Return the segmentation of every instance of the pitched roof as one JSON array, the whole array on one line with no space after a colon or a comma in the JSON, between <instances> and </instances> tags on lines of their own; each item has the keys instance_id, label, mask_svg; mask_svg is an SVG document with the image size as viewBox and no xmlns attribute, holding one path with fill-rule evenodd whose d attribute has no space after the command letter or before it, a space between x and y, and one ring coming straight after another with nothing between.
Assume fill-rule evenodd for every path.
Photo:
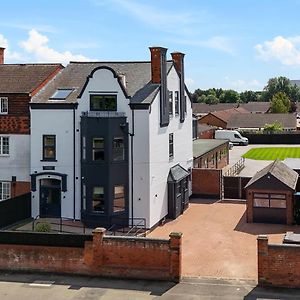
<instances>
[{"instance_id":1,"label":"pitched roof","mask_svg":"<svg viewBox=\"0 0 300 300\"><path fill-rule=\"evenodd\" d=\"M195 114L204 113L208 113L217 111L224 110L236 107L238 107L238 104L236 103L226 103L212 104L212 105L204 103L193 103L193 111Z\"/></svg>"},{"instance_id":2,"label":"pitched roof","mask_svg":"<svg viewBox=\"0 0 300 300\"><path fill-rule=\"evenodd\" d=\"M170 168L170 169L168 177L168 182L177 182L188 176L189 176L190 173L179 164L178 164Z\"/></svg>"},{"instance_id":3,"label":"pitched roof","mask_svg":"<svg viewBox=\"0 0 300 300\"><path fill-rule=\"evenodd\" d=\"M275 177L289 188L294 190L296 187L297 182L299 174L293 170L279 160L276 160L255 174L250 180L245 187L246 188L247 188L257 181L259 180L266 175L271 175Z\"/></svg>"},{"instance_id":4,"label":"pitched roof","mask_svg":"<svg viewBox=\"0 0 300 300\"><path fill-rule=\"evenodd\" d=\"M278 122L282 124L283 128L292 128L296 129L297 123L296 115L294 114L275 114L267 113L265 114L239 114L231 115L227 123L227 127L228 129L233 128L261 128L265 126L267 124L271 124L275 122Z\"/></svg>"},{"instance_id":5,"label":"pitched roof","mask_svg":"<svg viewBox=\"0 0 300 300\"><path fill-rule=\"evenodd\" d=\"M74 91L66 98L65 103L76 103L84 89L88 78L92 76L93 71L98 68L107 68L113 70L119 78L119 81L125 92L131 99L131 103L151 103L159 90L160 85L151 83L151 64L150 60L145 62L72 62L63 70L43 89L32 99L31 103L48 103L49 99L58 88L70 88ZM167 70L169 71L173 65L173 61L167 61Z\"/></svg>"},{"instance_id":6,"label":"pitched roof","mask_svg":"<svg viewBox=\"0 0 300 300\"><path fill-rule=\"evenodd\" d=\"M247 103L241 103L240 106L241 107L251 112L255 112L266 113L270 108L270 102L249 102Z\"/></svg>"},{"instance_id":7,"label":"pitched roof","mask_svg":"<svg viewBox=\"0 0 300 300\"><path fill-rule=\"evenodd\" d=\"M197 158L203 155L224 144L228 144L228 140L209 139L197 139L193 141L193 157L196 158Z\"/></svg>"},{"instance_id":8,"label":"pitched roof","mask_svg":"<svg viewBox=\"0 0 300 300\"><path fill-rule=\"evenodd\" d=\"M220 111L212 112L210 114L227 123L230 118L232 115L241 114L248 114L250 113L246 110L240 107L236 108L233 108L225 110Z\"/></svg>"},{"instance_id":9,"label":"pitched roof","mask_svg":"<svg viewBox=\"0 0 300 300\"><path fill-rule=\"evenodd\" d=\"M0 93L30 93L40 86L44 81L48 78L57 70L64 67L60 64L0 64Z\"/></svg>"}]
</instances>

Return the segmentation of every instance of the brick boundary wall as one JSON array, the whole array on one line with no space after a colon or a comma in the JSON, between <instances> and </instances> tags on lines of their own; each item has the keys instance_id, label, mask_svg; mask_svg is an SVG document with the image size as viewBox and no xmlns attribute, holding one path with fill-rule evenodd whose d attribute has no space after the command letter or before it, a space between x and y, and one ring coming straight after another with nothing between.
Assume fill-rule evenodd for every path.
<instances>
[{"instance_id":1,"label":"brick boundary wall","mask_svg":"<svg viewBox=\"0 0 300 300\"><path fill-rule=\"evenodd\" d=\"M268 244L268 237L264 235L259 235L257 239L258 263L258 284L261 286L273 286L295 288L300 288L300 245L290 244Z\"/></svg>"},{"instance_id":2,"label":"brick boundary wall","mask_svg":"<svg viewBox=\"0 0 300 300\"><path fill-rule=\"evenodd\" d=\"M93 232L93 241L84 241L84 247L71 247L19 244L0 244L0 269L2 270L50 272L68 274L66 273L96 276L139 279L146 279L163 280L179 282L181 277L182 263L182 233L173 232L169 236L169 240L137 237L125 237L105 236L105 228L96 228Z\"/></svg>"},{"instance_id":3,"label":"brick boundary wall","mask_svg":"<svg viewBox=\"0 0 300 300\"><path fill-rule=\"evenodd\" d=\"M205 169L193 168L192 171L192 193L195 195L207 196L221 198L221 177L222 175L221 170L211 169Z\"/></svg>"}]
</instances>

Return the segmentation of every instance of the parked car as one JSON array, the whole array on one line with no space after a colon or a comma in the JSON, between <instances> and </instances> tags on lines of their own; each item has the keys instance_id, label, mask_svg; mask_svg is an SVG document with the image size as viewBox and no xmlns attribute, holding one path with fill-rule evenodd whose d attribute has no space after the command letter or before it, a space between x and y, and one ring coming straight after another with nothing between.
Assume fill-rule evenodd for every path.
<instances>
[{"instance_id":1,"label":"parked car","mask_svg":"<svg viewBox=\"0 0 300 300\"><path fill-rule=\"evenodd\" d=\"M241 135L238 131L234 130L216 130L215 133L215 139L224 139L228 140L234 144L243 145L248 145L248 143L249 143L247 138L242 136Z\"/></svg>"}]
</instances>

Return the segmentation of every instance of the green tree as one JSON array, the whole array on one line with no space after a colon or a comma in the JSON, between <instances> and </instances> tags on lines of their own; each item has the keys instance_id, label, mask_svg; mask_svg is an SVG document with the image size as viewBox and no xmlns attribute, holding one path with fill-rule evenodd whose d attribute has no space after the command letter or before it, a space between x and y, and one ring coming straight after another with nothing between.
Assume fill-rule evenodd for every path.
<instances>
[{"instance_id":1,"label":"green tree","mask_svg":"<svg viewBox=\"0 0 300 300\"><path fill-rule=\"evenodd\" d=\"M223 103L238 103L240 102L240 98L239 93L233 90L225 90L220 97L220 102Z\"/></svg>"},{"instance_id":2,"label":"green tree","mask_svg":"<svg viewBox=\"0 0 300 300\"><path fill-rule=\"evenodd\" d=\"M206 103L206 97L207 99L206 95L202 94L202 95L198 97L197 102L200 103Z\"/></svg>"},{"instance_id":3,"label":"green tree","mask_svg":"<svg viewBox=\"0 0 300 300\"><path fill-rule=\"evenodd\" d=\"M215 104L219 103L219 99L217 97L215 93L211 93L206 96L206 101L204 102L208 104L212 105L210 104Z\"/></svg>"},{"instance_id":4,"label":"green tree","mask_svg":"<svg viewBox=\"0 0 300 300\"><path fill-rule=\"evenodd\" d=\"M272 98L270 105L270 109L272 113L288 113L290 108L290 101L286 94L283 92L277 92Z\"/></svg>"},{"instance_id":5,"label":"green tree","mask_svg":"<svg viewBox=\"0 0 300 300\"><path fill-rule=\"evenodd\" d=\"M250 102L254 102L258 101L258 96L256 92L252 91L245 91L240 93L240 98L241 102L246 103Z\"/></svg>"},{"instance_id":6,"label":"green tree","mask_svg":"<svg viewBox=\"0 0 300 300\"><path fill-rule=\"evenodd\" d=\"M265 125L263 129L263 131L268 133L281 132L283 129L283 127L281 123L279 122L275 122L271 124L265 124Z\"/></svg>"}]
</instances>

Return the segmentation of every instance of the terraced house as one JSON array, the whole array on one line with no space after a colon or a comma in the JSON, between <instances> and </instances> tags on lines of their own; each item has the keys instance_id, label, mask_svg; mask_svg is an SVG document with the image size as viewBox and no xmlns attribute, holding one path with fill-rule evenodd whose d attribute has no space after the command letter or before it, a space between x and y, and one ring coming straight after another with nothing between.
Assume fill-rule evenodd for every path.
<instances>
[{"instance_id":1,"label":"terraced house","mask_svg":"<svg viewBox=\"0 0 300 300\"><path fill-rule=\"evenodd\" d=\"M50 80L64 67L59 64L4 64L4 48L0 48L0 201L15 197L30 192L30 118L29 103L32 97Z\"/></svg>"},{"instance_id":2,"label":"terraced house","mask_svg":"<svg viewBox=\"0 0 300 300\"><path fill-rule=\"evenodd\" d=\"M79 219L89 225L106 227L126 221L133 224L145 219L147 229L151 228L168 215L174 217L182 213L187 204L191 192L190 171L193 162L192 145L192 112L191 101L184 82L184 54L177 52L172 54L172 60L166 60L167 49L160 47L150 47L151 61L131 62L72 62L64 69L44 88L31 99L31 170L32 216L49 216Z\"/></svg>"}]
</instances>

